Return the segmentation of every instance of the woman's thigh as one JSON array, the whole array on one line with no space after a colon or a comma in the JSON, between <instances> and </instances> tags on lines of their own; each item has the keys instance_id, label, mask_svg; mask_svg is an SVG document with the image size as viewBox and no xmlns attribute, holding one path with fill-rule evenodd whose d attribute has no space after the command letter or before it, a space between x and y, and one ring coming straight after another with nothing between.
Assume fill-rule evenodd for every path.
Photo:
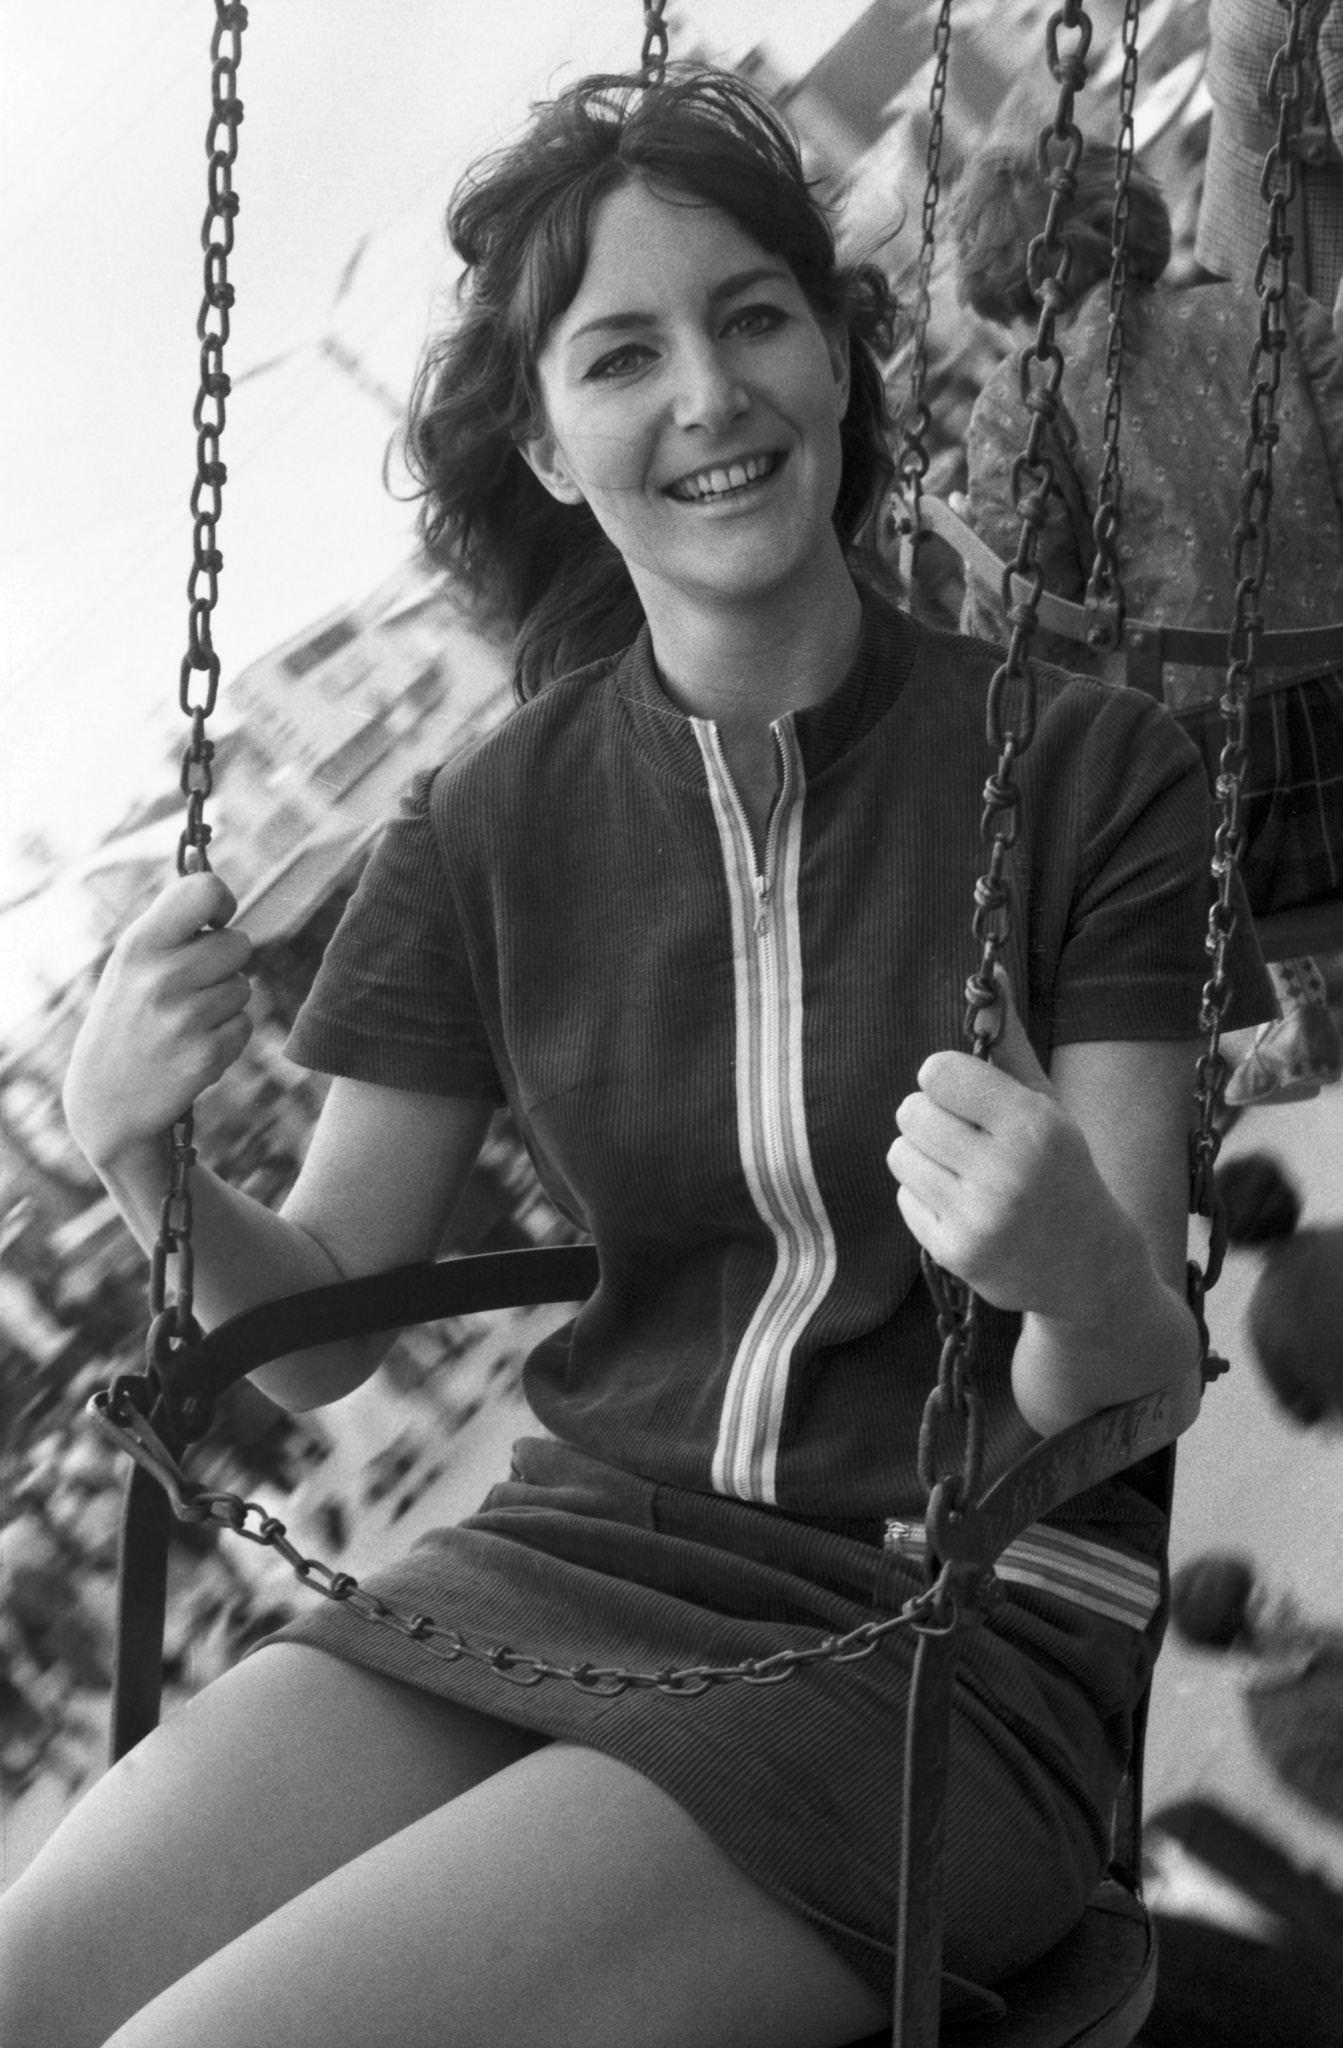
<instances>
[{"instance_id":1,"label":"woman's thigh","mask_svg":"<svg viewBox=\"0 0 1343 2048\"><path fill-rule=\"evenodd\" d=\"M78 2048L102 2042L122 2020L291 1898L539 1745L537 1737L302 1646L278 1644L249 1658L183 1707L92 1787L0 1904L0 2038L7 2048Z\"/></svg>"},{"instance_id":2,"label":"woman's thigh","mask_svg":"<svg viewBox=\"0 0 1343 2048\"><path fill-rule=\"evenodd\" d=\"M556 2048L836 2048L880 2026L882 2006L808 1923L760 1891L662 1790L621 1762L585 1748L557 1743L527 1756L333 1871L169 1988L117 2032L107 2048L234 2048L255 2042L270 2048L363 2048L382 2040L409 2048L495 2048L533 2042Z\"/></svg>"}]
</instances>

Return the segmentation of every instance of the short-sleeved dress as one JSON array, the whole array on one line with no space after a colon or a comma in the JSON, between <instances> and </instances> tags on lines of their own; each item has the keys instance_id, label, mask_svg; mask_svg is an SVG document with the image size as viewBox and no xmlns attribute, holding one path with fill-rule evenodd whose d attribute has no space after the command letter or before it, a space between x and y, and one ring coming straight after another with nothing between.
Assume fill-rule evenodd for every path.
<instances>
[{"instance_id":1,"label":"short-sleeved dress","mask_svg":"<svg viewBox=\"0 0 1343 2048\"><path fill-rule=\"evenodd\" d=\"M984 694L998 656L984 644L929 632L867 595L860 653L831 698L776 723L780 791L759 856L711 722L682 715L662 692L646 634L624 656L552 685L459 760L419 781L370 862L290 1041L295 1058L331 1073L508 1104L547 1191L596 1241L602 1276L594 1297L527 1361L525 1387L539 1426L476 1515L425 1538L367 1585L400 1608L549 1659L656 1671L808 1647L898 1607L921 1586L916 1430L939 1355L934 1317L885 1162L895 1111L929 1049L959 1045L985 772ZM1162 1623L1163 1517L1122 1479L1037 1526L1005 1559L1003 1610L970 1643L958 1688L949 1823L948 1968L986 1983L1046 1948L1078 1915L1104 1862L1113 1796ZM692 1700L645 1689L601 1699L560 1681L523 1689L329 1606L283 1634L533 1729L607 1750L663 1785L762 1886L804 1915L883 1995L889 1991L901 1726L910 1651L900 1630L859 1663L816 1662L774 1688L726 1684ZM1025 759L1010 972L1037 1051L1083 1039L1195 1037L1202 976L1208 805L1199 759L1165 713L1140 695L1042 671L1036 733ZM980 1354L992 1467L1031 1442L1007 1385L1017 1318L987 1310ZM1251 950L1240 1019L1270 1015L1273 1003Z\"/></svg>"}]
</instances>

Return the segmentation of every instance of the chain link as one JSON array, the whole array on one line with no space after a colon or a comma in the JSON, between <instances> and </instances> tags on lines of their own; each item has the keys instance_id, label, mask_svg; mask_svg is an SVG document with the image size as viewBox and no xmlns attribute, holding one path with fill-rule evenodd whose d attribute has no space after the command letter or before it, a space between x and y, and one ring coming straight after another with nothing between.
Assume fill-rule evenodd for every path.
<instances>
[{"instance_id":1,"label":"chain link","mask_svg":"<svg viewBox=\"0 0 1343 2048\"><path fill-rule=\"evenodd\" d=\"M1087 643L1101 652L1118 646L1123 616L1123 595L1117 555L1122 506L1119 442L1122 413L1123 357L1125 343L1131 184L1135 147L1135 107L1138 78L1139 0L1125 0L1122 34L1123 60L1120 82L1106 352L1106 394L1102 436L1103 455L1093 527L1095 553L1084 599Z\"/></svg>"},{"instance_id":2,"label":"chain link","mask_svg":"<svg viewBox=\"0 0 1343 2048\"><path fill-rule=\"evenodd\" d=\"M1215 785L1217 812L1212 869L1216 884L1205 944L1212 966L1202 992L1201 1025L1209 1040L1196 1069L1196 1127L1191 1143L1192 1210L1211 1221L1206 1266L1190 1266L1190 1295L1201 1318L1202 1297L1218 1278L1225 1247L1225 1231L1215 1194L1214 1171L1221 1140L1215 1117L1228 1070L1219 1045L1231 991L1225 963L1238 918L1232 894L1243 844L1241 802L1248 757L1248 720L1264 618L1260 607L1269 560L1277 397L1288 336L1286 309L1292 241L1287 224L1297 188L1296 140L1301 128L1304 0L1283 0L1289 15L1286 38L1271 67L1268 87L1278 103L1277 132L1265 162L1260 188L1268 201L1267 234L1256 265L1255 286L1259 299L1259 327L1249 364L1248 424L1237 520L1232 537L1235 610L1224 693L1219 701L1225 732Z\"/></svg>"},{"instance_id":3,"label":"chain link","mask_svg":"<svg viewBox=\"0 0 1343 2048\"><path fill-rule=\"evenodd\" d=\"M644 29L640 61L640 72L643 85L650 86L662 83L669 58L669 37L664 18L667 0L648 0L648 4L641 4L641 11Z\"/></svg>"},{"instance_id":4,"label":"chain link","mask_svg":"<svg viewBox=\"0 0 1343 2048\"><path fill-rule=\"evenodd\" d=\"M208 870L211 830L203 812L213 788L213 744L205 728L218 694L219 661L213 645L212 623L222 559L217 538L226 472L219 454L230 382L223 365L234 293L227 274L239 202L231 181L243 111L236 84L248 11L234 0L215 0L216 19L211 44L212 109L207 131L208 201L201 232L204 261L204 291L197 322L201 378L192 414L196 435L196 475L190 499L193 528L193 560L188 582L188 644L180 669L179 706L191 725L178 779L187 806L175 861L179 875ZM190 1174L196 1159L193 1116L190 1110L168 1132L169 1182L151 1258L146 1356L151 1369L162 1377L176 1354L195 1340ZM201 701L193 701L192 686L196 674L205 677ZM168 1282L170 1270L174 1283L170 1301Z\"/></svg>"},{"instance_id":5,"label":"chain link","mask_svg":"<svg viewBox=\"0 0 1343 2048\"><path fill-rule=\"evenodd\" d=\"M1000 967L1011 933L1010 857L1018 832L1020 794L1014 772L1034 733L1035 687L1027 656L1044 581L1037 560L1039 540L1056 482L1047 442L1057 416L1064 363L1055 335L1057 315L1065 307L1068 252L1059 232L1063 209L1075 190L1083 137L1074 119L1075 94L1085 86L1092 25L1081 0L1068 0L1046 23L1047 58L1059 92L1053 121L1040 134L1036 157L1051 194L1044 227L1027 251L1027 275L1040 307L1036 336L1020 355L1021 393L1029 418L1026 446L1012 468L1012 493L1022 520L1015 560L1004 570L1003 599L1010 630L1005 659L989 682L986 735L997 764L985 784L981 835L988 850L987 867L976 883L972 932L981 950L979 968L967 979L964 1030L975 1056L989 1058L1000 1030ZM941 1344L937 1379L925 1406L919 1437L919 1476L927 1491L944 1486L953 1510L972 1502L981 1484L984 1443L982 1403L973 1378L979 1307L973 1291L925 1254L922 1269L934 1301ZM1027 595L1016 599L1013 579L1025 580ZM930 1571L939 1568L930 1548Z\"/></svg>"}]
</instances>

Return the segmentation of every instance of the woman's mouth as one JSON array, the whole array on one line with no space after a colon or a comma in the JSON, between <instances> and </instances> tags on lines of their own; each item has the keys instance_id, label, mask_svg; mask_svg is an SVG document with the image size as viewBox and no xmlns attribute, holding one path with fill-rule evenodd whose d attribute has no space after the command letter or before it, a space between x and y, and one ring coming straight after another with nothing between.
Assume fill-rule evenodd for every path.
<instances>
[{"instance_id":1,"label":"woman's mouth","mask_svg":"<svg viewBox=\"0 0 1343 2048\"><path fill-rule=\"evenodd\" d=\"M709 503L730 498L750 488L775 473L785 458L779 453L753 455L721 465L712 465L679 479L667 488L667 494L681 503Z\"/></svg>"}]
</instances>

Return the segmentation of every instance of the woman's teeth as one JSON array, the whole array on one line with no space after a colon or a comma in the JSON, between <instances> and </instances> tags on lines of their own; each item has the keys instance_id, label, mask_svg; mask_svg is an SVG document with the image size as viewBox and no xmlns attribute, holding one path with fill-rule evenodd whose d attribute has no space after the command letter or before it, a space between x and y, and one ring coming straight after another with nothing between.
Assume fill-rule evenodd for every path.
<instances>
[{"instance_id":1,"label":"woman's teeth","mask_svg":"<svg viewBox=\"0 0 1343 2048\"><path fill-rule=\"evenodd\" d=\"M769 474L776 464L774 456L760 456L706 470L681 480L670 487L670 494L679 499L700 502L739 490Z\"/></svg>"}]
</instances>

